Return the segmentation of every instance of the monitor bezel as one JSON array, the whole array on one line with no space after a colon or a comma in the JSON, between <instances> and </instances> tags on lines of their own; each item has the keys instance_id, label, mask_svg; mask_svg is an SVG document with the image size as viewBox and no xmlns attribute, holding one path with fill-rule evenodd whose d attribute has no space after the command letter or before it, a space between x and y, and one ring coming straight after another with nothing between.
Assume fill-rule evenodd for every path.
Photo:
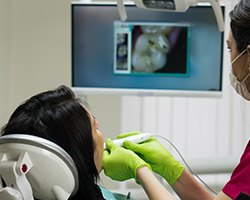
<instances>
[{"instance_id":1,"label":"monitor bezel","mask_svg":"<svg viewBox=\"0 0 250 200\"><path fill-rule=\"evenodd\" d=\"M183 97L204 97L221 98L223 91L223 69L224 63L223 65L224 42L224 32L222 32L221 49L220 72L221 76L220 83L220 91L195 90L182 90L160 89L152 89L130 88L119 88L97 87L79 87L73 86L74 80L74 61L73 57L74 53L73 38L74 33L73 20L73 12L74 6L114 6L114 7L118 5L114 2L90 2L76 1L72 1L71 4L71 71L72 69L71 87L74 92L77 96L90 95L125 95L148 96L160 96ZM197 7L213 7L207 3L198 3ZM225 5L219 4L223 12L223 16L225 19ZM136 7L133 2L126 2L126 7L131 6Z\"/></svg>"}]
</instances>

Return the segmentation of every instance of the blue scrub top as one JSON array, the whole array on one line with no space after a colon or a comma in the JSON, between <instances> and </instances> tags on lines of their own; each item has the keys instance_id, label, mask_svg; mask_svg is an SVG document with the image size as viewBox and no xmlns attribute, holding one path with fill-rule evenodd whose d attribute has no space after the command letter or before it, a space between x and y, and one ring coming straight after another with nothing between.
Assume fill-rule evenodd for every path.
<instances>
[{"instance_id":1,"label":"blue scrub top","mask_svg":"<svg viewBox=\"0 0 250 200\"><path fill-rule=\"evenodd\" d=\"M110 191L101 186L99 186L100 189L104 198L104 199L109 200L135 200L131 197L129 197L125 195L118 193L113 193Z\"/></svg>"}]
</instances>

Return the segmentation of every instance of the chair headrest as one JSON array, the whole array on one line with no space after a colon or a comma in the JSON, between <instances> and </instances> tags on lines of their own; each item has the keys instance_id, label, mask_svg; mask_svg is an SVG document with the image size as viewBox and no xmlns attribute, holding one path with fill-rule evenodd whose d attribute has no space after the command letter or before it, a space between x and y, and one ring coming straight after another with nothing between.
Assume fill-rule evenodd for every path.
<instances>
[{"instance_id":1,"label":"chair headrest","mask_svg":"<svg viewBox=\"0 0 250 200\"><path fill-rule=\"evenodd\" d=\"M28 156L31 161L33 165L25 175L32 189L33 195L35 198L52 200L59 199L65 199L59 197L60 195L65 196L63 193L70 195L70 194L74 195L77 191L79 186L78 173L77 169L73 160L67 152L56 144L52 142L42 138L34 136L21 134L11 134L13 135L0 136L0 174L2 178L6 177L5 171L1 169L2 163L9 161L14 161L19 162L19 156L24 154ZM7 183L9 181L3 180Z\"/></svg>"}]
</instances>

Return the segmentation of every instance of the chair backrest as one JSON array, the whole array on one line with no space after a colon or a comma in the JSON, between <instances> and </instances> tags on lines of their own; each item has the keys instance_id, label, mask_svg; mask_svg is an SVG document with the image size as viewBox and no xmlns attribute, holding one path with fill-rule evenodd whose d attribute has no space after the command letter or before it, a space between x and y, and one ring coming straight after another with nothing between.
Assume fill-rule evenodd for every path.
<instances>
[{"instance_id":1,"label":"chair backrest","mask_svg":"<svg viewBox=\"0 0 250 200\"><path fill-rule=\"evenodd\" d=\"M77 192L79 184L77 169L74 162L67 152L57 145L56 144L45 139L29 135L13 134L13 135L0 136L0 175L4 183L3 183L0 191L0 195L5 195L9 193L13 193L12 189L21 194L22 198L26 200L35 198L39 199L54 200L67 200L71 194L73 195ZM21 199L14 196L8 199Z\"/></svg>"}]
</instances>

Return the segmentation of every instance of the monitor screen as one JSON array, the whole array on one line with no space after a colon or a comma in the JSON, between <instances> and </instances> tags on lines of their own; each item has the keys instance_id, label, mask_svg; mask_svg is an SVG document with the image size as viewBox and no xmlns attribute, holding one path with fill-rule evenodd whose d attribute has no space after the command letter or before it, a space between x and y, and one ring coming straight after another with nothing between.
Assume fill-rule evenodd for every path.
<instances>
[{"instance_id":1,"label":"monitor screen","mask_svg":"<svg viewBox=\"0 0 250 200\"><path fill-rule=\"evenodd\" d=\"M203 6L191 7L185 12L174 12L152 11L140 9L133 5L127 5L126 8L128 19L124 22L119 20L118 10L116 5L93 4L72 4L72 86L75 90L84 94L97 93L111 93L128 94L151 95L165 95L174 94L178 95L219 96L222 91L222 68L223 46L223 33L219 32L215 16L212 7L208 6Z\"/></svg>"}]
</instances>

